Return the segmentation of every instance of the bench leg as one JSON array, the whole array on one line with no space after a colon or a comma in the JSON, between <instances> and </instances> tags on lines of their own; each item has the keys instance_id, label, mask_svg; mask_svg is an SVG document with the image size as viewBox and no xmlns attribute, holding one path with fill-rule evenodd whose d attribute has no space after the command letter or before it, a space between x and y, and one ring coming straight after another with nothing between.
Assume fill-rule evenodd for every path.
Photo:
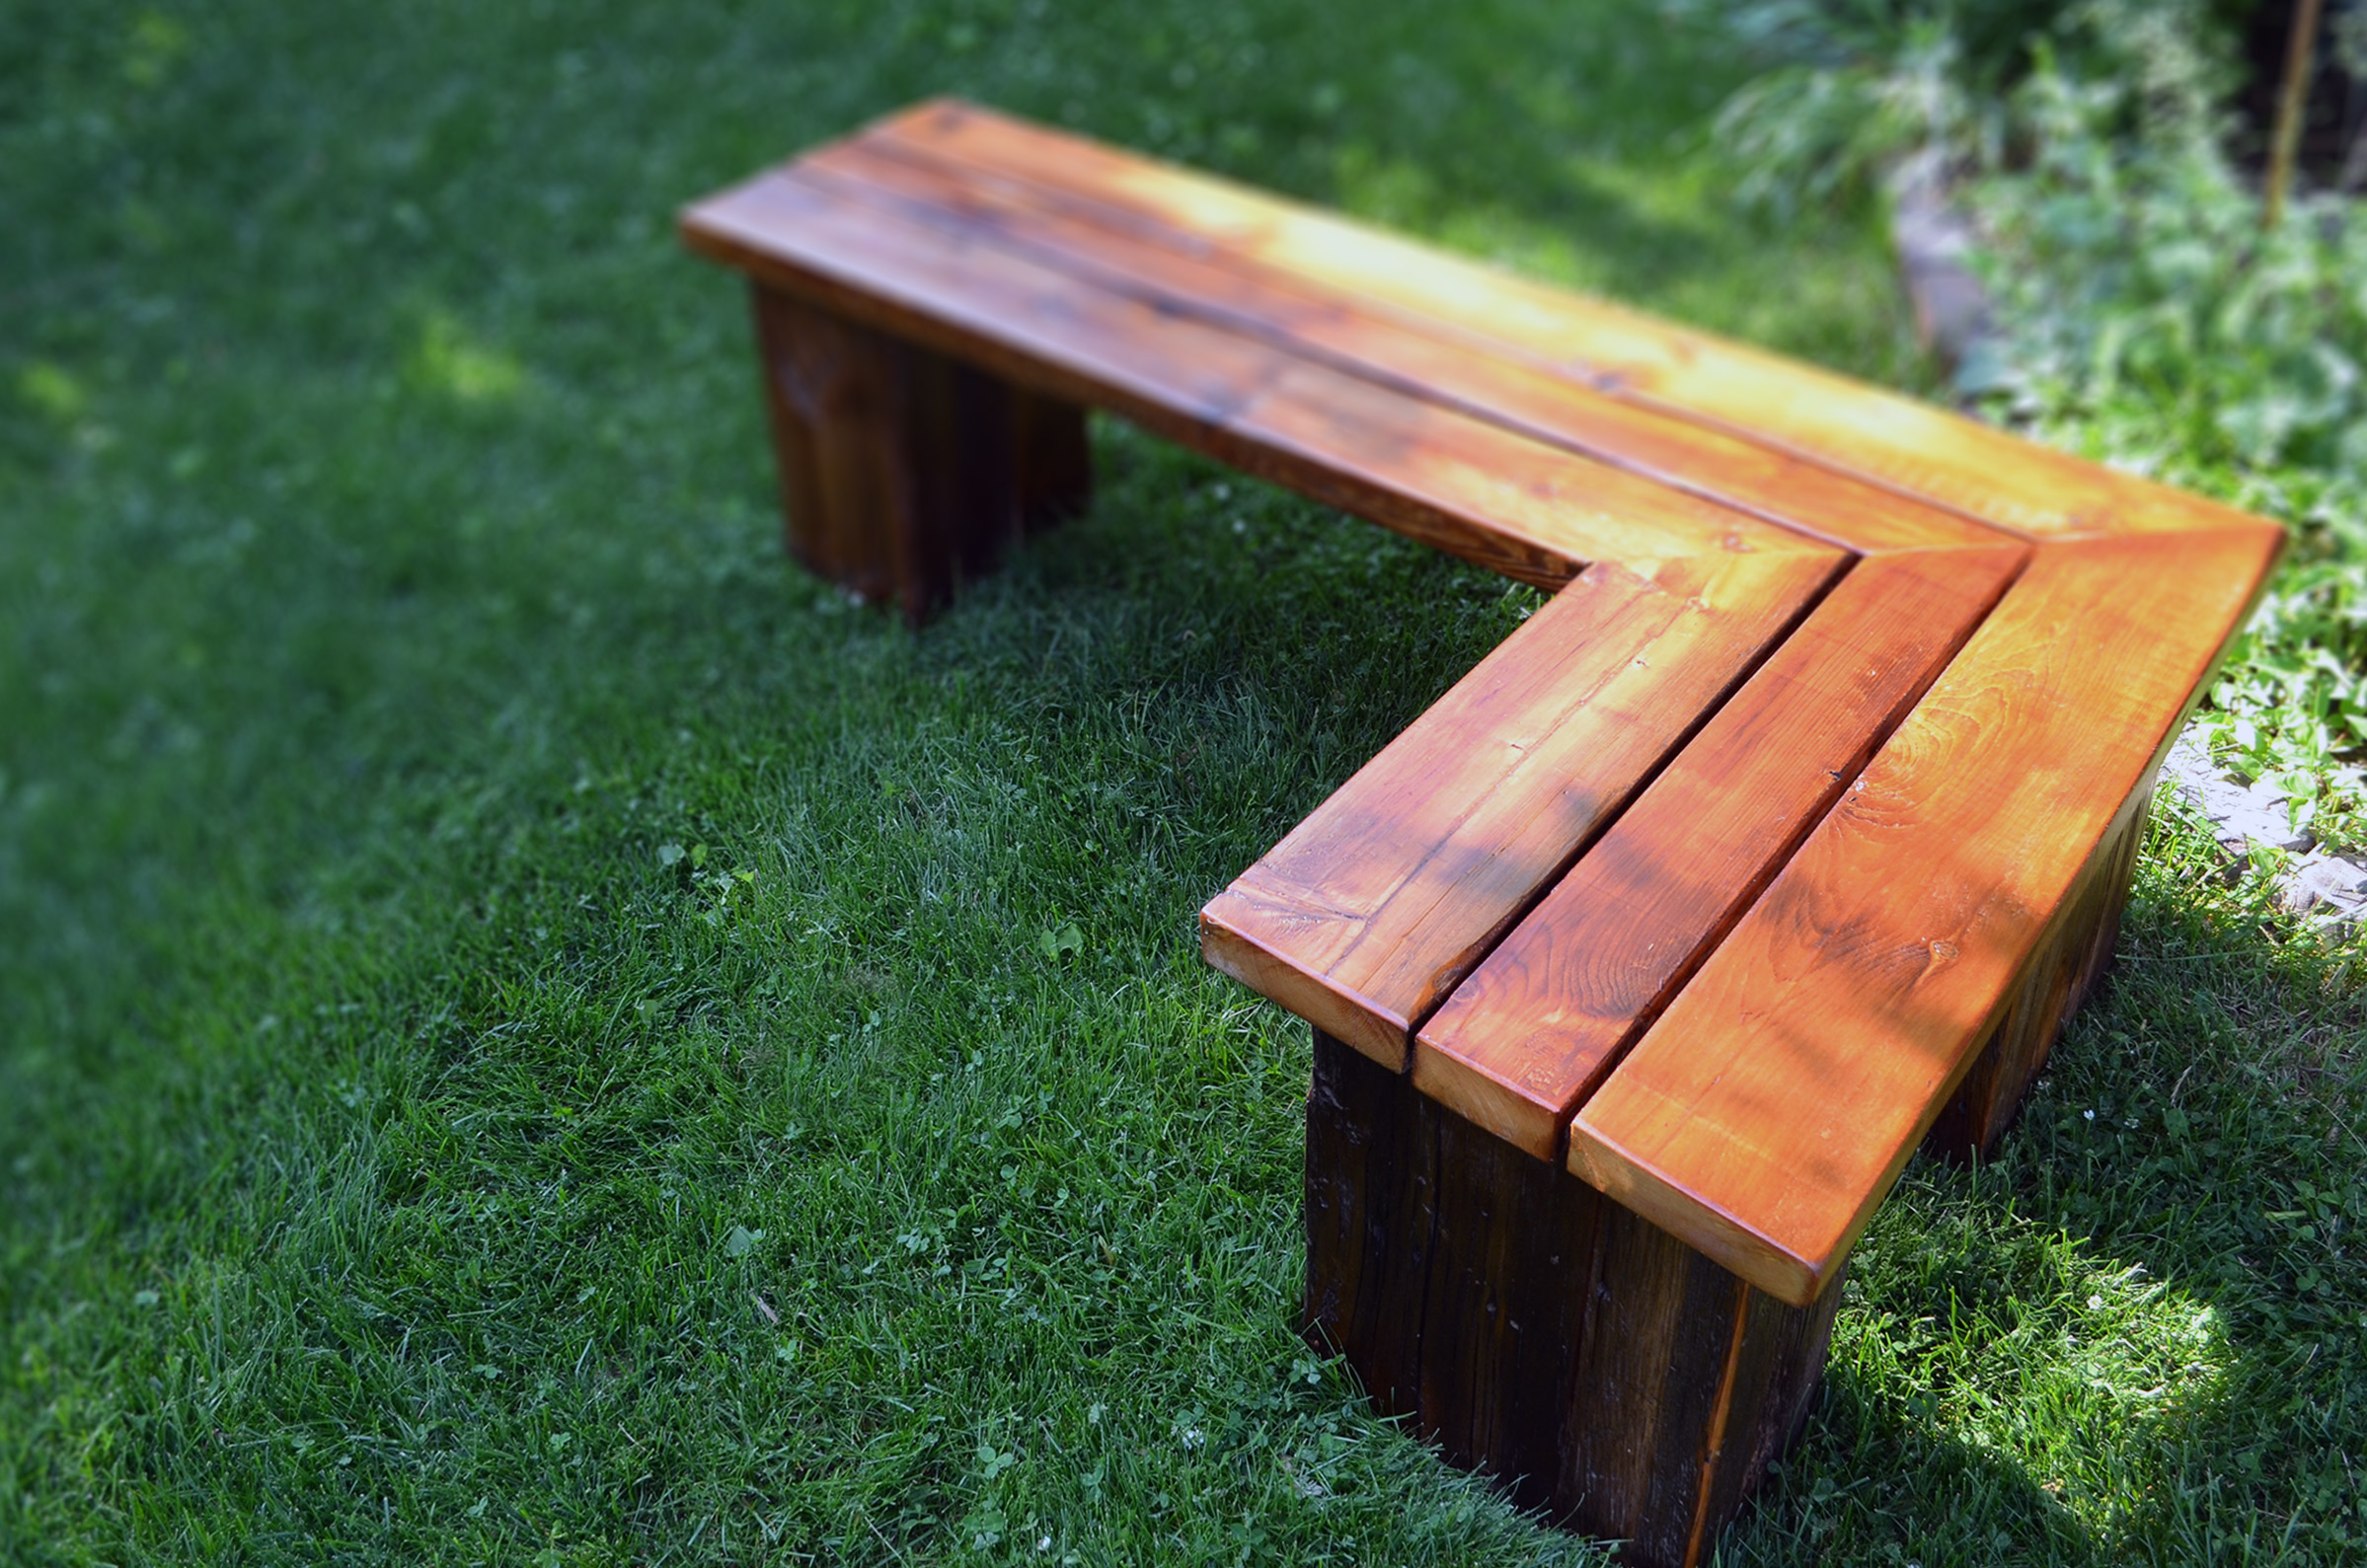
<instances>
[{"instance_id":1,"label":"bench leg","mask_svg":"<svg viewBox=\"0 0 2367 1568\"><path fill-rule=\"evenodd\" d=\"M1927 1136L1927 1148L1949 1157L1968 1160L1988 1153L2009 1126L2071 1015L2109 971L2147 818L2150 779L2118 828L2106 835L2090 857L2026 974L1957 1090Z\"/></svg>"},{"instance_id":2,"label":"bench leg","mask_svg":"<svg viewBox=\"0 0 2367 1568\"><path fill-rule=\"evenodd\" d=\"M1840 1281L1804 1310L1772 1300L1570 1175L1473 1126L1350 1047L1317 1031L1307 1129L1305 1316L1311 1341L1345 1355L1382 1410L1407 1417L1452 1463L1493 1474L1520 1501L1591 1534L1626 1538L1628 1560L1660 1566L1698 1563L1803 1421L1819 1385Z\"/></svg>"},{"instance_id":3,"label":"bench leg","mask_svg":"<svg viewBox=\"0 0 2367 1568\"><path fill-rule=\"evenodd\" d=\"M993 376L758 284L752 289L757 337L784 495L789 550L807 568L872 600L894 597L916 624L949 600L957 582L990 571L1005 549L1026 533L1082 508L1091 494L1090 457L1084 409L1012 386Z\"/></svg>"}]
</instances>

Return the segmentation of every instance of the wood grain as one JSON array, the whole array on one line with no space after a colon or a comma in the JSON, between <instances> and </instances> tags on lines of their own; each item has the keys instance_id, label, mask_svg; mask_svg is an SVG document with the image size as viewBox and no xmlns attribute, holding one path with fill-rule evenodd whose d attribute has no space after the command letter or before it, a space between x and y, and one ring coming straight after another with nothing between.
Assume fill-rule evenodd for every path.
<instances>
[{"instance_id":1,"label":"wood grain","mask_svg":"<svg viewBox=\"0 0 2367 1568\"><path fill-rule=\"evenodd\" d=\"M1420 1028L1413 1067L1416 1086L1539 1158L1558 1159L1569 1117L1768 882L2006 590L2023 553L1961 549L1911 553L1861 560L1655 780Z\"/></svg>"},{"instance_id":2,"label":"wood grain","mask_svg":"<svg viewBox=\"0 0 2367 1568\"><path fill-rule=\"evenodd\" d=\"M1208 961L1394 1070L1405 1067L1412 1031L1718 703L1804 613L1844 562L1836 556L1730 554L1673 561L1648 578L1619 566L1597 565L1552 601L1201 912L1202 950Z\"/></svg>"},{"instance_id":3,"label":"wood grain","mask_svg":"<svg viewBox=\"0 0 2367 1568\"><path fill-rule=\"evenodd\" d=\"M1514 276L1325 212L953 101L936 101L882 121L876 134L1096 200L1126 215L1139 237L1196 253L1248 256L1373 308L1401 312L1631 401L1802 457L1988 524L2042 538L2244 527L2251 520L2232 508L2054 452L1914 400L1734 342Z\"/></svg>"},{"instance_id":4,"label":"wood grain","mask_svg":"<svg viewBox=\"0 0 2367 1568\"><path fill-rule=\"evenodd\" d=\"M1087 503L1091 407L1559 595L1201 914L1206 956L1318 1025L1308 1127L1308 1323L1445 1454L1654 1564L1698 1562L1813 1397L1848 1252L1919 1138L1959 1153L1987 1148L2108 959L2154 769L2274 560L2273 526L1767 353L1529 283L1321 213L961 105L934 103L687 209L687 243L751 276L794 549L815 568L922 614L1028 529Z\"/></svg>"},{"instance_id":5,"label":"wood grain","mask_svg":"<svg viewBox=\"0 0 2367 1568\"><path fill-rule=\"evenodd\" d=\"M782 480L789 549L802 564L869 599L895 599L916 623L951 599L956 583L991 570L1024 531L1075 511L1090 494L1090 460L1082 409L1012 388L982 372L758 285L751 290L770 421Z\"/></svg>"},{"instance_id":6,"label":"wood grain","mask_svg":"<svg viewBox=\"0 0 2367 1568\"><path fill-rule=\"evenodd\" d=\"M1315 1344L1345 1356L1382 1411L1404 1416L1452 1462L1489 1472L1519 1504L1595 1534L1625 1538L1624 1560L1682 1568L1705 1559L1721 1528L1800 1427L1818 1389L1839 1283L1804 1309L1774 1301L1556 1166L1521 1155L1319 1029L1307 1110L1305 1328Z\"/></svg>"},{"instance_id":7,"label":"wood grain","mask_svg":"<svg viewBox=\"0 0 2367 1568\"><path fill-rule=\"evenodd\" d=\"M899 586L894 535L909 509L903 487L911 467L902 413L901 344L872 331L759 286L750 293L768 414L783 493L788 551L804 566L872 601L889 599Z\"/></svg>"},{"instance_id":8,"label":"wood grain","mask_svg":"<svg viewBox=\"0 0 2367 1568\"><path fill-rule=\"evenodd\" d=\"M2142 798L2149 790L2140 790L2140 808L2100 843L2077 877L2071 892L1968 1072L1923 1141L1925 1149L1965 1161L1989 1154L2014 1118L2070 1014L2090 996L2109 969L2147 817Z\"/></svg>"},{"instance_id":9,"label":"wood grain","mask_svg":"<svg viewBox=\"0 0 2367 1568\"><path fill-rule=\"evenodd\" d=\"M2142 807L2157 765L2270 566L2282 536L2256 528L2181 539L2174 551L2144 537L2085 542L2043 549L1967 646L1725 940L1571 1122L1568 1161L1574 1171L1784 1301L1806 1303L1827 1283L2054 934L2074 947L2087 936L2057 924L2078 908L2082 873Z\"/></svg>"},{"instance_id":10,"label":"wood grain","mask_svg":"<svg viewBox=\"0 0 2367 1568\"><path fill-rule=\"evenodd\" d=\"M1108 408L1170 438L1523 580L1559 587L1586 561L1609 559L1642 564L1713 551L1830 553L1832 548L1720 505L1573 455L1197 321L1176 317L997 248L964 243L894 209L778 171L696 205L683 216L687 242L777 289L993 374L1011 384L1067 401Z\"/></svg>"},{"instance_id":11,"label":"wood grain","mask_svg":"<svg viewBox=\"0 0 2367 1568\"><path fill-rule=\"evenodd\" d=\"M1421 330L1420 319L1358 308L1356 300L1242 255L1146 240L1092 197L1063 192L906 145L888 130L819 149L798 166L805 176L839 179L967 242L996 244L1173 316L1193 318L1357 376L1415 400L1436 403L1522 434L1852 549L1887 550L2000 542L1995 531L1811 462L1606 395L1585 382L1475 344L1462 336Z\"/></svg>"}]
</instances>

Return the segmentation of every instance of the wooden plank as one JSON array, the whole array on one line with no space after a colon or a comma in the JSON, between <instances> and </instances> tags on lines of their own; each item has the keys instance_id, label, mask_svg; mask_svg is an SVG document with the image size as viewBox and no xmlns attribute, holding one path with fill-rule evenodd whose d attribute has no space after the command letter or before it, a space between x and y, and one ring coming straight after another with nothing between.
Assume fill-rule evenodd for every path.
<instances>
[{"instance_id":1,"label":"wooden plank","mask_svg":"<svg viewBox=\"0 0 2367 1568\"><path fill-rule=\"evenodd\" d=\"M2013 1119L2025 1092L2042 1068L2066 1020L2100 981L2110 963L2147 816L2142 804L2100 845L2074 883L2075 888L1955 1091L1924 1139L1925 1148L1945 1157L1967 1160L1988 1153Z\"/></svg>"},{"instance_id":2,"label":"wooden plank","mask_svg":"<svg viewBox=\"0 0 2367 1568\"><path fill-rule=\"evenodd\" d=\"M1050 397L1110 408L1158 433L1522 580L1557 587L1586 561L1611 558L1645 564L1706 551L1830 554L1832 549L1757 519L1578 457L1193 320L1176 318L1017 255L966 241L789 172L776 172L697 204L682 216L690 245L782 290Z\"/></svg>"},{"instance_id":3,"label":"wooden plank","mask_svg":"<svg viewBox=\"0 0 2367 1568\"><path fill-rule=\"evenodd\" d=\"M1806 611L1842 563L1837 558L1744 554L1674 560L1649 577L1621 566L1597 565L1559 595L1201 912L1206 960L1396 1071L1405 1068L1412 1031L1718 703Z\"/></svg>"},{"instance_id":4,"label":"wooden plank","mask_svg":"<svg viewBox=\"0 0 2367 1568\"><path fill-rule=\"evenodd\" d=\"M1980 631L1744 918L1570 1124L1570 1169L1782 1300L1805 1304L1830 1279L2051 939L2075 950L2087 934L2065 930L2102 846L2142 808L2153 773L2274 560L2282 533L2261 525L2178 542L2116 538L2042 549Z\"/></svg>"},{"instance_id":5,"label":"wooden plank","mask_svg":"<svg viewBox=\"0 0 2367 1568\"><path fill-rule=\"evenodd\" d=\"M1302 1329L1321 1350L1349 1357L1368 1393L1387 1411L1412 1408L1420 1388L1420 1298L1434 1226L1435 1141L1426 1141L1402 1076L1379 1066L1318 1028L1314 1038L1305 1139L1304 1211L1307 1251Z\"/></svg>"},{"instance_id":6,"label":"wooden plank","mask_svg":"<svg viewBox=\"0 0 2367 1568\"><path fill-rule=\"evenodd\" d=\"M2023 552L1960 550L1911 553L1861 560L1652 784L1419 1029L1413 1066L1416 1086L1541 1159L1558 1159L1568 1119L1636 1037L1725 933L2008 588Z\"/></svg>"},{"instance_id":7,"label":"wooden plank","mask_svg":"<svg viewBox=\"0 0 2367 1568\"><path fill-rule=\"evenodd\" d=\"M1031 535L1085 511L1090 505L1093 491L1093 463L1086 410L1075 404L1013 387L1010 392L1016 485L1024 530Z\"/></svg>"},{"instance_id":8,"label":"wooden plank","mask_svg":"<svg viewBox=\"0 0 2367 1568\"><path fill-rule=\"evenodd\" d=\"M2232 508L2046 449L1917 401L1754 348L1523 279L1322 211L959 103L938 100L883 121L874 134L1097 200L1128 215L1135 235L1195 254L1234 252L1385 309L1406 313L1645 407L1663 410L1952 509L1971 519L2034 536L2068 537L2224 528L2249 521Z\"/></svg>"},{"instance_id":9,"label":"wooden plank","mask_svg":"<svg viewBox=\"0 0 2367 1568\"><path fill-rule=\"evenodd\" d=\"M1999 542L1994 530L1805 460L1613 398L1579 381L1476 345L1463 336L1420 330L1420 319L1357 308L1356 299L1226 251L1197 254L1142 238L1092 200L905 145L890 133L877 133L817 150L798 164L806 176L844 179L902 204L911 216L973 240L997 244L1171 315L1198 319L1528 436L1852 549L1883 550Z\"/></svg>"}]
</instances>

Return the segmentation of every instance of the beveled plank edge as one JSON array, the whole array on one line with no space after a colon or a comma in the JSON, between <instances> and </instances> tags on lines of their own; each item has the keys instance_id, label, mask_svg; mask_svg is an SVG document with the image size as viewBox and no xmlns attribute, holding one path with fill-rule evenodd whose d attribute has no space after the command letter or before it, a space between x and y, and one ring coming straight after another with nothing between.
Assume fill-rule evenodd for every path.
<instances>
[{"instance_id":1,"label":"beveled plank edge","mask_svg":"<svg viewBox=\"0 0 2367 1568\"><path fill-rule=\"evenodd\" d=\"M1791 455L1986 529L2034 542L2220 531L2260 520L2237 508L2037 443L1919 399L1693 327L1670 323L1600 298L1555 287L1465 255L1427 246L1338 213L1155 157L1039 124L956 97L930 99L867 126L862 134L891 135L937 115L967 116L1095 158L1131 160L1212 200L1258 214L1262 222L1288 221L1389 250L1416 252L1490 287L1506 290L1550 310L1573 301L1588 310L1610 314L1673 344L1680 358L1720 357L1752 372L1781 374L1838 398L1945 422L1958 438L2005 455L2077 466L2087 477L2130 498L2133 510L2149 519L2143 527L2066 527L2041 531L2017 527L1858 467L1841 457L1633 387L1615 375L1587 382L1647 408ZM1454 325L1426 310L1365 294L1379 308ZM1566 373L1568 367L1538 356L1536 363Z\"/></svg>"},{"instance_id":2,"label":"beveled plank edge","mask_svg":"<svg viewBox=\"0 0 2367 1568\"><path fill-rule=\"evenodd\" d=\"M1586 613L1582 590L1617 591L1598 579L1605 576L1660 591L1667 584L1646 584L1617 565L1596 565L1536 616L1522 623L1464 677L1202 909L1203 950L1212 925L1236 953L1245 944L1283 960L1288 971L1275 977L1282 991L1236 974L1276 1002L1402 1073L1411 1064L1414 1032L1667 769L1815 612L1858 562L1843 552L1827 551L1822 559L1806 558L1817 569L1814 579L1787 585L1773 620L1756 638L1738 641L1740 653L1718 685L1700 699L1699 709L1663 734L1658 752L1631 762L1633 773L1604 793L1598 808L1520 893L1500 904L1489 923L1449 953L1432 952L1425 993L1411 1001L1399 993L1395 1004L1373 998L1365 981L1341 980L1342 953L1319 968L1305 958L1287 956L1280 940L1250 922L1271 906L1272 882L1258 885L1260 871L1346 794L1369 782L1393 751L1427 726L1449 705L1464 701L1499 661L1526 656L1533 668L1560 673L1570 668L1570 647L1542 655L1525 638L1563 636L1554 620L1565 612ZM1658 639L1614 646L1614 657L1650 668L1642 653L1659 647ZM1683 599L1696 614L1711 612L1699 583ZM1795 571L1804 558L1757 557L1761 562L1790 561ZM1452 837L1424 848L1423 859L1457 839ZM1296 875L1279 879L1303 891L1315 891ZM1360 1021L1353 1034L1336 1024L1350 1016ZM1470 816L1456 812L1457 833ZM1209 962L1234 974L1211 953Z\"/></svg>"},{"instance_id":3,"label":"beveled plank edge","mask_svg":"<svg viewBox=\"0 0 2367 1568\"><path fill-rule=\"evenodd\" d=\"M1686 1188L1647 1159L1587 1126L1587 1107L1581 1105L1567 1128L1566 1166L1577 1175L1697 1247L1726 1268L1793 1306L1806 1306L1842 1267L1904 1167L1974 1063L2074 902L2081 872L2074 870L2045 920L2037 924L1991 995L1979 1025L1966 1031L1944 1081L1875 1182L1863 1194L1851 1220L1827 1249L1811 1257L1778 1241L1713 1200ZM2241 611L2231 618L2185 700L2170 717L2124 799L2080 852L2081 870L2150 803L2160 769L2192 714L2214 683L2230 649L2254 613L2290 538L2280 525L2245 516L2246 527L2217 530L2216 536L2251 537L2268 545ZM2152 553L2173 558L2186 553L2178 541L2197 535L2113 536L2129 543L2156 539ZM2066 548L2097 541L2062 541ZM1761 898L1776 888L1772 878Z\"/></svg>"},{"instance_id":4,"label":"beveled plank edge","mask_svg":"<svg viewBox=\"0 0 2367 1568\"><path fill-rule=\"evenodd\" d=\"M1521 1086L1492 1067L1432 1045L1416 1028L1411 1068L1414 1088L1534 1157L1550 1163L1561 1159L1568 1117L1541 1118L1538 1104Z\"/></svg>"},{"instance_id":5,"label":"beveled plank edge","mask_svg":"<svg viewBox=\"0 0 2367 1568\"><path fill-rule=\"evenodd\" d=\"M1565 1108L1550 1108L1526 1085L1431 1037L1433 1026L1456 1001L1446 996L1417 1026L1413 1069L1416 1087L1541 1159L1560 1162L1565 1157L1568 1127L1580 1107L1645 1030L1846 795L1848 779L1871 763L2014 586L2028 563L2030 550L2003 540L1991 546L1890 554L1874 561L1930 560L1937 555L1968 571L1971 562L1996 565L1998 571L1967 593L1961 577L1947 579L1960 617L1944 644L1918 653L1921 678L1909 680L1861 732L1853 758L1829 778L1787 839L1749 868L1706 931L1672 933L1693 942L1659 996L1631 1019L1616 1052L1574 1089ZM1796 621L1787 634L1763 652L1754 669L1709 712L1661 773L1686 769L1689 754L1730 717L1780 711L1772 703L1741 709L1753 682L1780 665L1833 603L1828 596ZM1662 784L1657 777L1601 830L1585 854L1607 850L1636 820L1631 812L1651 810L1651 790ZM1564 890L1560 883L1539 898L1519 927L1506 931L1489 957L1493 962ZM1880 653L1880 648L1826 642L1822 646L1827 659L1846 664ZM1794 740L1798 734L1771 718L1756 742L1761 746ZM1850 584L1873 582L1881 566L1860 561ZM1561 881L1584 874L1584 854L1564 872ZM1477 980L1486 965L1475 965L1456 990ZM1788 673L1785 695L1797 696L1800 688Z\"/></svg>"},{"instance_id":6,"label":"beveled plank edge","mask_svg":"<svg viewBox=\"0 0 2367 1568\"><path fill-rule=\"evenodd\" d=\"M1583 1105L1567 1127L1567 1166L1571 1172L1692 1245L1743 1279L1794 1307L1807 1307L1841 1268L1930 1130L1969 1073L2074 903L2075 876L2065 896L2019 958L1977 1026L1967 1031L1956 1058L1905 1139L1861 1199L1845 1232L1828 1252L1805 1256L1661 1170L1649 1159L1586 1127ZM2124 831L2151 799L2166 744L2083 858L2083 868L2114 834Z\"/></svg>"},{"instance_id":7,"label":"beveled plank edge","mask_svg":"<svg viewBox=\"0 0 2367 1568\"><path fill-rule=\"evenodd\" d=\"M1202 960L1394 1073L1406 1072L1413 1023L1383 1005L1319 972L1246 931L1224 922L1212 903L1198 914Z\"/></svg>"}]
</instances>

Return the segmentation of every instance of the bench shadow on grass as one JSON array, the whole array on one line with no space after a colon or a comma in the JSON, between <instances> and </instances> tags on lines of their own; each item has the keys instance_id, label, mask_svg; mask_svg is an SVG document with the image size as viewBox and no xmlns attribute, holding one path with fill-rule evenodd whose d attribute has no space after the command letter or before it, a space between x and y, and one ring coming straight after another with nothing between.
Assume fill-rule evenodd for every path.
<instances>
[{"instance_id":1,"label":"bench shadow on grass","mask_svg":"<svg viewBox=\"0 0 2367 1568\"><path fill-rule=\"evenodd\" d=\"M2295 1189L2340 1158L2340 1106L2313 1089L2364 1034L2356 1002L2310 983L2313 959L2243 922L2180 868L2209 854L2191 828L2156 826L2111 981L2077 1016L1991 1161L1971 1169L1919 1155L1856 1256L1821 1403L1805 1436L1723 1542L1723 1561L2100 1562L2128 1560L2320 1561L2349 1545L2342 1500L2318 1479L2342 1435L2295 1418L2296 1405L2342 1408L2339 1358L2316 1365L2309 1325L2339 1333L2360 1306L2320 1288L2306 1249L2258 1223L2312 1207Z\"/></svg>"}]
</instances>

